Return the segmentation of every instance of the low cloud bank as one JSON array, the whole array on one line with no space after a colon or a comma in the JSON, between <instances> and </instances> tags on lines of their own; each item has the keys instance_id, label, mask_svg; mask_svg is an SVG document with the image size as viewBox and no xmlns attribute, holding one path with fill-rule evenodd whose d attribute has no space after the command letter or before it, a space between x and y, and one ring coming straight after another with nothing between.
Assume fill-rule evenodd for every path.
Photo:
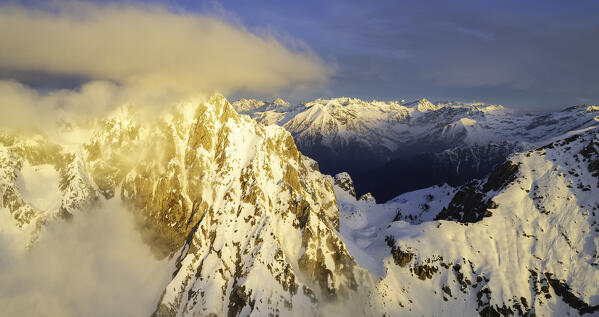
<instances>
[{"instance_id":1,"label":"low cloud bank","mask_svg":"<svg viewBox=\"0 0 599 317\"><path fill-rule=\"evenodd\" d=\"M103 208L79 214L69 222L58 221L48 224L38 242L28 252L23 252L10 243L10 238L0 231L0 252L2 256L0 263L0 306L4 315L9 316L147 316L151 314L170 276L170 265L167 260L157 261L152 255L148 246L144 245L139 234L135 229L133 216L116 201L107 203Z\"/></svg>"}]
</instances>

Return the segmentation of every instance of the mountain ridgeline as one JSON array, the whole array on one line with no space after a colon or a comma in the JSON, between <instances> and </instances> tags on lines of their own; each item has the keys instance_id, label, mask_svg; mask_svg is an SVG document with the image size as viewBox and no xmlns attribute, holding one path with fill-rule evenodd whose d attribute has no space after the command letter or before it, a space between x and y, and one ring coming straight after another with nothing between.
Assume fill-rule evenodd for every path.
<instances>
[{"instance_id":1,"label":"mountain ridgeline","mask_svg":"<svg viewBox=\"0 0 599 317\"><path fill-rule=\"evenodd\" d=\"M578 107L547 115L514 115L499 107L485 105L365 103L347 99L292 106L280 100L268 104L254 101L231 105L221 94L176 104L159 119L141 120L133 107L121 107L105 118L62 125L56 135L24 135L8 132L0 133L0 239L20 241L24 250L40 242L48 225L97 212L94 207L119 202L136 217L139 234L158 260L164 259L170 273L152 308L152 316L225 316L431 315L500 316L593 315L599 312L599 135L597 130L599 107ZM318 140L320 146L338 150L336 144L348 145L347 139L376 148L387 157L371 168L393 168L400 148L451 147L419 155L438 155L433 171L450 170L447 177L465 177L461 186L437 185L402 194L383 203L360 193L348 172L330 176L321 173L317 161L305 156L295 144L312 144ZM395 184L411 182L398 170L386 170L389 177L378 180L396 191ZM474 180L478 172L464 176L464 165L477 165L484 176ZM253 111L252 117L269 125L259 123L241 112Z\"/></svg>"},{"instance_id":2,"label":"mountain ridgeline","mask_svg":"<svg viewBox=\"0 0 599 317\"><path fill-rule=\"evenodd\" d=\"M445 183L455 186L486 175L512 153L530 149L569 131L581 129L595 124L594 117L599 114L597 106L579 106L548 114L520 113L498 106L479 103L466 103L444 102L434 104L425 99L409 103L372 101L368 102L351 98L337 98L327 100L321 99L297 105L292 105L279 99L272 102L242 99L232 104L241 113L247 114L263 124L278 124L290 132L302 152L318 161L322 171L328 174L347 172L354 178L358 194L370 192L380 201L386 201L401 193Z\"/></svg>"},{"instance_id":3,"label":"mountain ridgeline","mask_svg":"<svg viewBox=\"0 0 599 317\"><path fill-rule=\"evenodd\" d=\"M138 218L139 231L158 259L173 258L172 278L156 303L155 316L202 315L246 315L252 311L276 315L292 310L311 316L320 311L320 302L366 298L358 295L371 278L368 272L358 266L338 235L339 215L332 183L318 171L318 164L298 151L291 135L278 126L263 126L246 116L240 116L223 96L217 95L207 100L190 101L176 106L161 119L151 122L138 120L132 107L122 107L106 119L65 126L64 134L92 135L79 145L60 145L41 135L33 137L3 133L0 145L2 176L2 214L9 220L2 223L2 232L10 232L27 247L35 243L43 233L46 224L84 215L92 207L117 198ZM40 198L48 199L48 203L38 204Z\"/></svg>"}]
</instances>

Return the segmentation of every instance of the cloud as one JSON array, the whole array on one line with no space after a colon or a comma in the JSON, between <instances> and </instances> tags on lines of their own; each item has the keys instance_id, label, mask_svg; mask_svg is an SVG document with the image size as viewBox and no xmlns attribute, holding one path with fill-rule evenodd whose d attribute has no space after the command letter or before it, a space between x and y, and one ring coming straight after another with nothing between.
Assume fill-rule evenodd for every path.
<instances>
[{"instance_id":1,"label":"cloud","mask_svg":"<svg viewBox=\"0 0 599 317\"><path fill-rule=\"evenodd\" d=\"M239 26L234 26L214 17L168 12L164 8L153 6L139 7L123 5L100 6L91 4L75 4L62 2L55 10L41 10L16 6L5 6L0 8L0 36L4 49L0 53L0 68L28 71L39 71L67 75L76 75L119 82L139 81L148 85L196 91L200 89L209 90L218 89L227 92L231 90L271 91L287 87L293 83L327 80L328 69L320 59L308 51L295 52L288 49L271 37L260 37Z\"/></svg>"},{"instance_id":2,"label":"cloud","mask_svg":"<svg viewBox=\"0 0 599 317\"><path fill-rule=\"evenodd\" d=\"M57 123L64 121L71 123L76 123L90 119L103 118L111 114L115 108L124 105L133 105L137 111L135 119L144 120L159 118L163 112L184 98L203 98L206 94L199 92L186 94L181 91L175 91L156 86L154 88L136 83L120 84L108 81L95 80L87 82L76 89L60 89L47 92L41 92L24 85L14 80L0 80L0 129L16 130L20 133L41 133L47 136L56 133Z\"/></svg>"},{"instance_id":3,"label":"cloud","mask_svg":"<svg viewBox=\"0 0 599 317\"><path fill-rule=\"evenodd\" d=\"M67 115L72 119L98 117L106 114L114 107L116 103L124 101L123 95L124 91L116 85L110 82L96 81L87 83L77 90L58 90L47 93L41 93L13 80L0 80L0 127L4 128L17 129L28 132L53 128L57 121Z\"/></svg>"},{"instance_id":4,"label":"cloud","mask_svg":"<svg viewBox=\"0 0 599 317\"><path fill-rule=\"evenodd\" d=\"M151 314L168 280L172 263L156 260L135 229L133 216L116 202L108 201L103 208L76 215L71 222L54 222L47 225L39 241L27 252L22 252L10 242L10 236L0 231L0 249L2 256L0 263L0 303L4 315L11 316L147 316Z\"/></svg>"},{"instance_id":5,"label":"cloud","mask_svg":"<svg viewBox=\"0 0 599 317\"><path fill-rule=\"evenodd\" d=\"M17 5L0 5L0 40L3 48L0 52L0 72L4 78L0 85L0 116L10 118L15 111L25 117L43 112L53 115L57 112L72 111L83 114L94 115L125 103L138 103L146 108L150 102L164 108L168 103L196 94L217 91L225 94L242 93L269 94L274 95L283 91L304 90L317 88L327 81L334 70L305 46L290 49L272 36L253 34L238 23L232 24L215 15L199 15L170 10L156 5L133 5L77 3L70 1L53 2L42 9ZM41 93L7 80L29 80L37 73L58 82L66 78L78 78L85 83L76 90L55 90Z\"/></svg>"}]
</instances>

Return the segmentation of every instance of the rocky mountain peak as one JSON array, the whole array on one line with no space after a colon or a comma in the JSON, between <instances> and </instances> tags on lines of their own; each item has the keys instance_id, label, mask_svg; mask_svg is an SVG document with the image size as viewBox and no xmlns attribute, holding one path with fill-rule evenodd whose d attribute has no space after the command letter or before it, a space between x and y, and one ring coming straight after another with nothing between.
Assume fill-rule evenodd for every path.
<instances>
[{"instance_id":1,"label":"rocky mountain peak","mask_svg":"<svg viewBox=\"0 0 599 317\"><path fill-rule=\"evenodd\" d=\"M421 99L408 103L404 104L404 106L415 109L416 111L421 112L435 111L436 110L440 108L425 98L421 98Z\"/></svg>"},{"instance_id":2,"label":"rocky mountain peak","mask_svg":"<svg viewBox=\"0 0 599 317\"><path fill-rule=\"evenodd\" d=\"M276 106L287 107L291 106L291 103L288 102L280 98L275 98L277 99L273 100L272 104Z\"/></svg>"},{"instance_id":3,"label":"rocky mountain peak","mask_svg":"<svg viewBox=\"0 0 599 317\"><path fill-rule=\"evenodd\" d=\"M277 126L263 126L246 116L240 115L222 95L184 102L167 111L163 117L153 121L139 120L132 114L111 116L94 124L90 139L74 152L59 145L29 141L6 137L0 147L3 207L11 213L13 223L9 224L29 236L31 229L43 233L44 223L75 215L88 206L115 199L121 200L137 216L142 237L158 258L175 257L175 273L157 305L155 316L168 316L182 314L237 314L254 311L277 313L297 307L315 314L325 302L347 299L355 295L370 276L358 266L339 237L339 213L331 181L319 172L316 162L302 155L298 150L290 133ZM49 173L56 170L56 200L63 201L61 209L49 211L29 203L27 195L18 185L23 166L49 166Z\"/></svg>"}]
</instances>

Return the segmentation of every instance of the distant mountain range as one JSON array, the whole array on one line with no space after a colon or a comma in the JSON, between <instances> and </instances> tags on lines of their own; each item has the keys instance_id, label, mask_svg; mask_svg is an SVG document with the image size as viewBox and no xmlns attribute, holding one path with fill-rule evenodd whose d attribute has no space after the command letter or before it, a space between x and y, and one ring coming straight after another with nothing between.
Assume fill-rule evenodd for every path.
<instances>
[{"instance_id":1,"label":"distant mountain range","mask_svg":"<svg viewBox=\"0 0 599 317\"><path fill-rule=\"evenodd\" d=\"M483 177L512 153L533 148L567 132L583 129L597 124L594 118L599 116L599 106L576 106L557 112L539 114L512 111L501 106L475 103L438 102L434 104L425 99L407 103L396 102L368 101L351 98L320 99L297 105L293 105L280 99L270 102L242 99L232 104L239 113L246 114L265 125L276 124L282 126L292 134L300 151L317 160L322 171L328 174L348 172L355 181L358 194L370 192L380 201L386 201L401 193L438 184L460 185L472 179Z\"/></svg>"}]
</instances>

